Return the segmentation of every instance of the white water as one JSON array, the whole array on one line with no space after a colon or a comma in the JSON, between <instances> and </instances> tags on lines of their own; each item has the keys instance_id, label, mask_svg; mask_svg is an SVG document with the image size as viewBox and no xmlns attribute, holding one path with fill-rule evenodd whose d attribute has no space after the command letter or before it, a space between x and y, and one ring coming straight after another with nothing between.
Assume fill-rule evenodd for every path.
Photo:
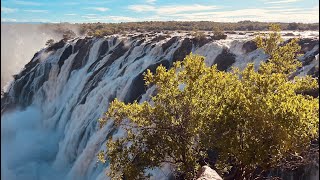
<instances>
[{"instance_id":1,"label":"white water","mask_svg":"<svg viewBox=\"0 0 320 180\"><path fill-rule=\"evenodd\" d=\"M35 78L30 80L30 86L21 88L21 93L26 91L33 91L34 95L30 104L24 109L16 109L2 114L1 128L1 178L12 180L38 180L46 179L50 180L61 179L71 180L100 179L106 179L105 170L108 166L96 162L96 155L101 149L105 149L105 142L109 133L113 128L111 121L102 129L98 130L97 121L107 109L109 102L116 97L121 100L125 99L126 95L131 93L131 81L149 66L163 59L171 61L174 53L180 46L184 35L179 33L180 40L170 46L167 51L163 52L161 45L169 40L170 38L144 46L153 38L149 38L139 46L135 45L135 41L129 40L125 37L119 37L114 45L114 36L100 39L93 39L87 63L79 69L72 71L69 78L70 69L77 53L72 54L65 61L59 72L58 60L68 45L75 46L75 41L70 41L62 48L48 55L43 49L38 57L41 57L40 64L31 73L37 74ZM193 45L192 52L206 56L206 64L213 65L215 57L222 52L223 47L227 47L236 57L236 61L233 65L242 68L249 62L253 62L258 66L260 62L267 58L259 49L246 54L242 49L242 45L247 38L238 36L230 39L211 42L199 48ZM100 81L96 80L97 85L92 90L84 89L87 82L92 75L110 59L110 54L104 57L91 72L87 73L89 67L97 60L99 47L106 39L110 47L108 52L112 51L123 40L125 45L133 48L131 53L126 59L129 49L125 54L114 61L102 74ZM49 63L51 66L48 78L41 87L37 88L38 80L44 77L44 69ZM163 171L159 170L149 171L154 173L154 179L167 179L168 167ZM20 93L13 90L17 81L10 86L9 97ZM149 89L139 102L147 100L153 89ZM82 104L78 101L84 93L88 93L86 101ZM125 132L119 131L112 136L123 136ZM13 102L19 99L24 100L25 96L13 98ZM316 65L319 60L314 58L312 65ZM135 61L139 57L145 53L146 55ZM123 75L119 74L126 68ZM155 48L150 48L154 44Z\"/></svg>"}]
</instances>

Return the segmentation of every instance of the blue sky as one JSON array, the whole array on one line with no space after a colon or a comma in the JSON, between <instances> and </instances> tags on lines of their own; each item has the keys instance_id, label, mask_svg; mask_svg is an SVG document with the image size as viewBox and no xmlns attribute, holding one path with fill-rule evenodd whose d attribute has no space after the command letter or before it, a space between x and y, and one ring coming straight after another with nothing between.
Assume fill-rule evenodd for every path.
<instances>
[{"instance_id":1,"label":"blue sky","mask_svg":"<svg viewBox=\"0 0 320 180\"><path fill-rule=\"evenodd\" d=\"M179 0L175 1L169 0L77 0L1 0L1 22L69 22L73 23L88 22L118 22L141 21L166 21L170 20L179 21L205 21L228 22L235 22L243 20L274 22L303 22L307 23L314 22L319 22L319 0Z\"/></svg>"}]
</instances>

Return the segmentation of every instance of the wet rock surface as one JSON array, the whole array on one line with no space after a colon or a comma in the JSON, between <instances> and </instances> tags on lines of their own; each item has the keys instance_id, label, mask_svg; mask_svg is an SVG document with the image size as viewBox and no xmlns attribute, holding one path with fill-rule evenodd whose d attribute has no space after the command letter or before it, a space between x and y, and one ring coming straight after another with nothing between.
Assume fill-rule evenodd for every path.
<instances>
[{"instance_id":1,"label":"wet rock surface","mask_svg":"<svg viewBox=\"0 0 320 180\"><path fill-rule=\"evenodd\" d=\"M217 65L217 69L221 71L226 71L235 61L236 56L234 54L230 53L228 49L223 49L222 53L218 55L214 61L214 66L215 64Z\"/></svg>"},{"instance_id":2,"label":"wet rock surface","mask_svg":"<svg viewBox=\"0 0 320 180\"><path fill-rule=\"evenodd\" d=\"M168 69L170 68L170 62L167 60L165 59L158 62L149 66L142 72L138 74L138 76L133 79L131 83L130 90L126 96L124 102L128 103L132 103L135 100L139 101L141 97L141 95L145 93L147 88L143 79L143 74L148 71L146 70L148 69L153 73L155 73L156 69L159 65L162 65Z\"/></svg>"},{"instance_id":3,"label":"wet rock surface","mask_svg":"<svg viewBox=\"0 0 320 180\"><path fill-rule=\"evenodd\" d=\"M182 61L186 56L186 55L190 54L192 47L192 42L189 38L185 38L182 42L180 46L174 53L172 58L173 60L173 62L178 61Z\"/></svg>"},{"instance_id":4,"label":"wet rock surface","mask_svg":"<svg viewBox=\"0 0 320 180\"><path fill-rule=\"evenodd\" d=\"M242 48L245 52L246 53L252 52L253 51L257 49L257 46L255 42L251 40L246 42L245 42L242 47Z\"/></svg>"},{"instance_id":5,"label":"wet rock surface","mask_svg":"<svg viewBox=\"0 0 320 180\"><path fill-rule=\"evenodd\" d=\"M49 46L46 50L46 52L55 51L63 47L64 47L65 43L66 45L65 41L62 40L58 42L53 44L54 45Z\"/></svg>"}]
</instances>

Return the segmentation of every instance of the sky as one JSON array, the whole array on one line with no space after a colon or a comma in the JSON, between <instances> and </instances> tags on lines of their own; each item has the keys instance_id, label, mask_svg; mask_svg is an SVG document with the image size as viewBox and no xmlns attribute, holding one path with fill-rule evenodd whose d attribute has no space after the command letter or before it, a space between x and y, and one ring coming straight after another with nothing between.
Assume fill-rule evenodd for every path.
<instances>
[{"instance_id":1,"label":"sky","mask_svg":"<svg viewBox=\"0 0 320 180\"><path fill-rule=\"evenodd\" d=\"M204 21L227 22L236 22L246 20L265 22L297 22L310 23L319 22L319 0L175 0L101 0L11 0L1 0L1 22L49 22L53 23L66 22L72 23L93 22L110 22L114 23L121 22L154 21Z\"/></svg>"}]
</instances>

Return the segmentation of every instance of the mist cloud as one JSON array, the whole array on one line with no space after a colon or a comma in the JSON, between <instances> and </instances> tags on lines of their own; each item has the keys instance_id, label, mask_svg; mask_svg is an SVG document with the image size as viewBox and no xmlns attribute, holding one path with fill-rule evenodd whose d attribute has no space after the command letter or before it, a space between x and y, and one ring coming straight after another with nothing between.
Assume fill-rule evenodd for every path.
<instances>
[{"instance_id":1,"label":"mist cloud","mask_svg":"<svg viewBox=\"0 0 320 180\"><path fill-rule=\"evenodd\" d=\"M1 24L1 88L3 88L9 81L13 79L12 75L19 73L22 69L26 63L28 63L36 52L45 47L45 44L48 39L54 39L56 42L62 38L62 33L56 33L51 26L47 26L40 24Z\"/></svg>"}]
</instances>

